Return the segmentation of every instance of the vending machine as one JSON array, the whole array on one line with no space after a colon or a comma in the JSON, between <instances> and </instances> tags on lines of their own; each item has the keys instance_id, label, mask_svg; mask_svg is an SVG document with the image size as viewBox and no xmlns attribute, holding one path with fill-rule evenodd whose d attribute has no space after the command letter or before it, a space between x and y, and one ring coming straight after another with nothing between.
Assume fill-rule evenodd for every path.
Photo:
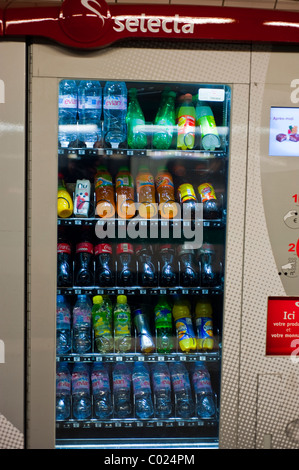
<instances>
[{"instance_id":1,"label":"vending machine","mask_svg":"<svg viewBox=\"0 0 299 470\"><path fill-rule=\"evenodd\" d=\"M297 114L296 45L283 42L297 42L295 14L264 10L163 5L107 4L103 1L63 1L22 7L19 1L3 8L3 39L27 37L27 116L26 243L26 316L27 324L25 447L32 448L140 449L297 447L298 428L292 407L297 398L296 357L297 271L297 208L296 171Z\"/></svg>"}]
</instances>

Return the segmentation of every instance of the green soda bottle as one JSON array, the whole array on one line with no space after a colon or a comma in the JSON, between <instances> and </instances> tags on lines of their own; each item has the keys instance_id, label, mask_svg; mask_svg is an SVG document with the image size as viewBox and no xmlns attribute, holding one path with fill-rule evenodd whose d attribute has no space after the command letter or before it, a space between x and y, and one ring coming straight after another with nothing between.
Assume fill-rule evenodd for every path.
<instances>
[{"instance_id":1,"label":"green soda bottle","mask_svg":"<svg viewBox=\"0 0 299 470\"><path fill-rule=\"evenodd\" d=\"M111 307L107 301L102 296L98 295L93 297L92 317L92 321L95 335L95 341L97 349L100 353L104 353L111 352L113 349L112 324L112 318Z\"/></svg>"},{"instance_id":2,"label":"green soda bottle","mask_svg":"<svg viewBox=\"0 0 299 470\"><path fill-rule=\"evenodd\" d=\"M195 141L195 109L192 103L193 96L188 93L184 97L180 107L178 111L178 129L177 148L182 150L193 149Z\"/></svg>"},{"instance_id":3,"label":"green soda bottle","mask_svg":"<svg viewBox=\"0 0 299 470\"><path fill-rule=\"evenodd\" d=\"M171 307L166 298L163 295L159 300L154 310L155 314L155 324L157 343L157 353L171 353L174 348L174 343L172 321L172 312Z\"/></svg>"},{"instance_id":4,"label":"green soda bottle","mask_svg":"<svg viewBox=\"0 0 299 470\"><path fill-rule=\"evenodd\" d=\"M127 128L127 134L128 146L131 148L140 149L144 149L147 144L147 137L145 131L145 120L144 115L137 98L137 89L132 87L129 91L129 99L130 99L126 118Z\"/></svg>"},{"instance_id":5,"label":"green soda bottle","mask_svg":"<svg viewBox=\"0 0 299 470\"><path fill-rule=\"evenodd\" d=\"M114 309L114 332L115 348L116 352L127 352L131 350L131 345L132 341L131 334L131 311L129 306L127 302L127 297L124 295L118 295L117 298L117 302Z\"/></svg>"},{"instance_id":6,"label":"green soda bottle","mask_svg":"<svg viewBox=\"0 0 299 470\"><path fill-rule=\"evenodd\" d=\"M164 104L157 114L155 121L153 141L153 146L158 149L169 149L171 144L175 127L175 102L176 92L169 91Z\"/></svg>"}]
</instances>

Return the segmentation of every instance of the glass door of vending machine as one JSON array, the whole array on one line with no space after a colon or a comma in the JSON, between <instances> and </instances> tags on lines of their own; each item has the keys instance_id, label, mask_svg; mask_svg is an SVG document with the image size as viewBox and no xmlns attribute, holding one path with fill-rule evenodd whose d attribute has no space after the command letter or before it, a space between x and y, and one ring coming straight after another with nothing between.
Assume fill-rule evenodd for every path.
<instances>
[{"instance_id":1,"label":"glass door of vending machine","mask_svg":"<svg viewBox=\"0 0 299 470\"><path fill-rule=\"evenodd\" d=\"M104 80L98 79L63 79L59 82L58 129L57 308L56 353L56 445L109 445L121 438L132 445L138 439L146 443L158 439L165 442L198 441L207 446L218 446L224 281L231 88L225 84L115 81Z\"/></svg>"},{"instance_id":2,"label":"glass door of vending machine","mask_svg":"<svg viewBox=\"0 0 299 470\"><path fill-rule=\"evenodd\" d=\"M237 447L240 314L241 309L250 51L233 46L185 45L160 47L110 46L102 50L85 53L45 44L33 44L30 53L30 113L28 203L28 314L29 321L28 364L27 448L126 448ZM189 57L192 64L185 78L174 64Z\"/></svg>"}]
</instances>

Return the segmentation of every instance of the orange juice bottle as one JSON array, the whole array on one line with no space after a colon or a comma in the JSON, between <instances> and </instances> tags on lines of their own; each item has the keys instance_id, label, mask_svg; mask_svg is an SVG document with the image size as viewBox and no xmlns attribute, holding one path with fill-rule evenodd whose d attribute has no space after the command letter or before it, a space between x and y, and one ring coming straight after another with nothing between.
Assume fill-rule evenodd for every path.
<instances>
[{"instance_id":1,"label":"orange juice bottle","mask_svg":"<svg viewBox=\"0 0 299 470\"><path fill-rule=\"evenodd\" d=\"M172 218L176 216L178 211L177 205L175 201L174 189L174 185L173 180L171 174L164 168L166 167L162 167L158 169L158 173L155 180L158 197L159 207L159 212L161 217L166 218Z\"/></svg>"},{"instance_id":2,"label":"orange juice bottle","mask_svg":"<svg viewBox=\"0 0 299 470\"><path fill-rule=\"evenodd\" d=\"M180 349L184 352L188 352L196 349L196 341L195 334L193 328L192 319L190 311L189 303L184 301L178 301L174 304L172 312L175 321L175 325L179 342Z\"/></svg>"},{"instance_id":3,"label":"orange juice bottle","mask_svg":"<svg viewBox=\"0 0 299 470\"><path fill-rule=\"evenodd\" d=\"M119 217L126 219L131 218L135 215L136 209L134 201L134 184L133 179L129 171L128 167L121 167L118 172L116 179L116 196L117 212Z\"/></svg>"},{"instance_id":4,"label":"orange juice bottle","mask_svg":"<svg viewBox=\"0 0 299 470\"><path fill-rule=\"evenodd\" d=\"M136 178L137 200L139 204L139 215L144 218L151 218L157 215L157 207L155 199L155 188L154 177L149 171L147 166L144 165L140 167L139 172Z\"/></svg>"},{"instance_id":5,"label":"orange juice bottle","mask_svg":"<svg viewBox=\"0 0 299 470\"><path fill-rule=\"evenodd\" d=\"M95 185L96 201L96 213L99 217L106 218L113 217L115 213L115 200L114 189L111 175L107 170L105 166L98 166L94 181Z\"/></svg>"},{"instance_id":6,"label":"orange juice bottle","mask_svg":"<svg viewBox=\"0 0 299 470\"><path fill-rule=\"evenodd\" d=\"M202 300L197 302L195 309L196 326L197 342L197 348L200 350L205 349L212 350L214 346L213 328L212 311L212 307L209 301Z\"/></svg>"}]
</instances>

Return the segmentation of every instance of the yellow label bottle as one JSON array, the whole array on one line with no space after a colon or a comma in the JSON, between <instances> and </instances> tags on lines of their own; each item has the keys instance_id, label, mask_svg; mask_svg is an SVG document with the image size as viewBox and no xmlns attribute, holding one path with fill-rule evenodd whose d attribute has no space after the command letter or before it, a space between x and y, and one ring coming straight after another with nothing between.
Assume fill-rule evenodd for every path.
<instances>
[{"instance_id":1,"label":"yellow label bottle","mask_svg":"<svg viewBox=\"0 0 299 470\"><path fill-rule=\"evenodd\" d=\"M202 300L197 302L195 310L196 325L197 341L197 347L200 351L203 349L212 350L214 346L213 328L212 311L212 307L209 301Z\"/></svg>"},{"instance_id":2,"label":"yellow label bottle","mask_svg":"<svg viewBox=\"0 0 299 470\"><path fill-rule=\"evenodd\" d=\"M181 301L174 304L172 312L174 317L177 334L179 342L180 349L184 352L188 352L196 349L196 340L194 331L192 321L190 310L188 303Z\"/></svg>"},{"instance_id":3,"label":"yellow label bottle","mask_svg":"<svg viewBox=\"0 0 299 470\"><path fill-rule=\"evenodd\" d=\"M59 175L58 187L57 200L57 211L58 217L65 218L66 218L70 217L73 213L73 201L71 196L67 190L64 182L63 179L62 175Z\"/></svg>"}]
</instances>

